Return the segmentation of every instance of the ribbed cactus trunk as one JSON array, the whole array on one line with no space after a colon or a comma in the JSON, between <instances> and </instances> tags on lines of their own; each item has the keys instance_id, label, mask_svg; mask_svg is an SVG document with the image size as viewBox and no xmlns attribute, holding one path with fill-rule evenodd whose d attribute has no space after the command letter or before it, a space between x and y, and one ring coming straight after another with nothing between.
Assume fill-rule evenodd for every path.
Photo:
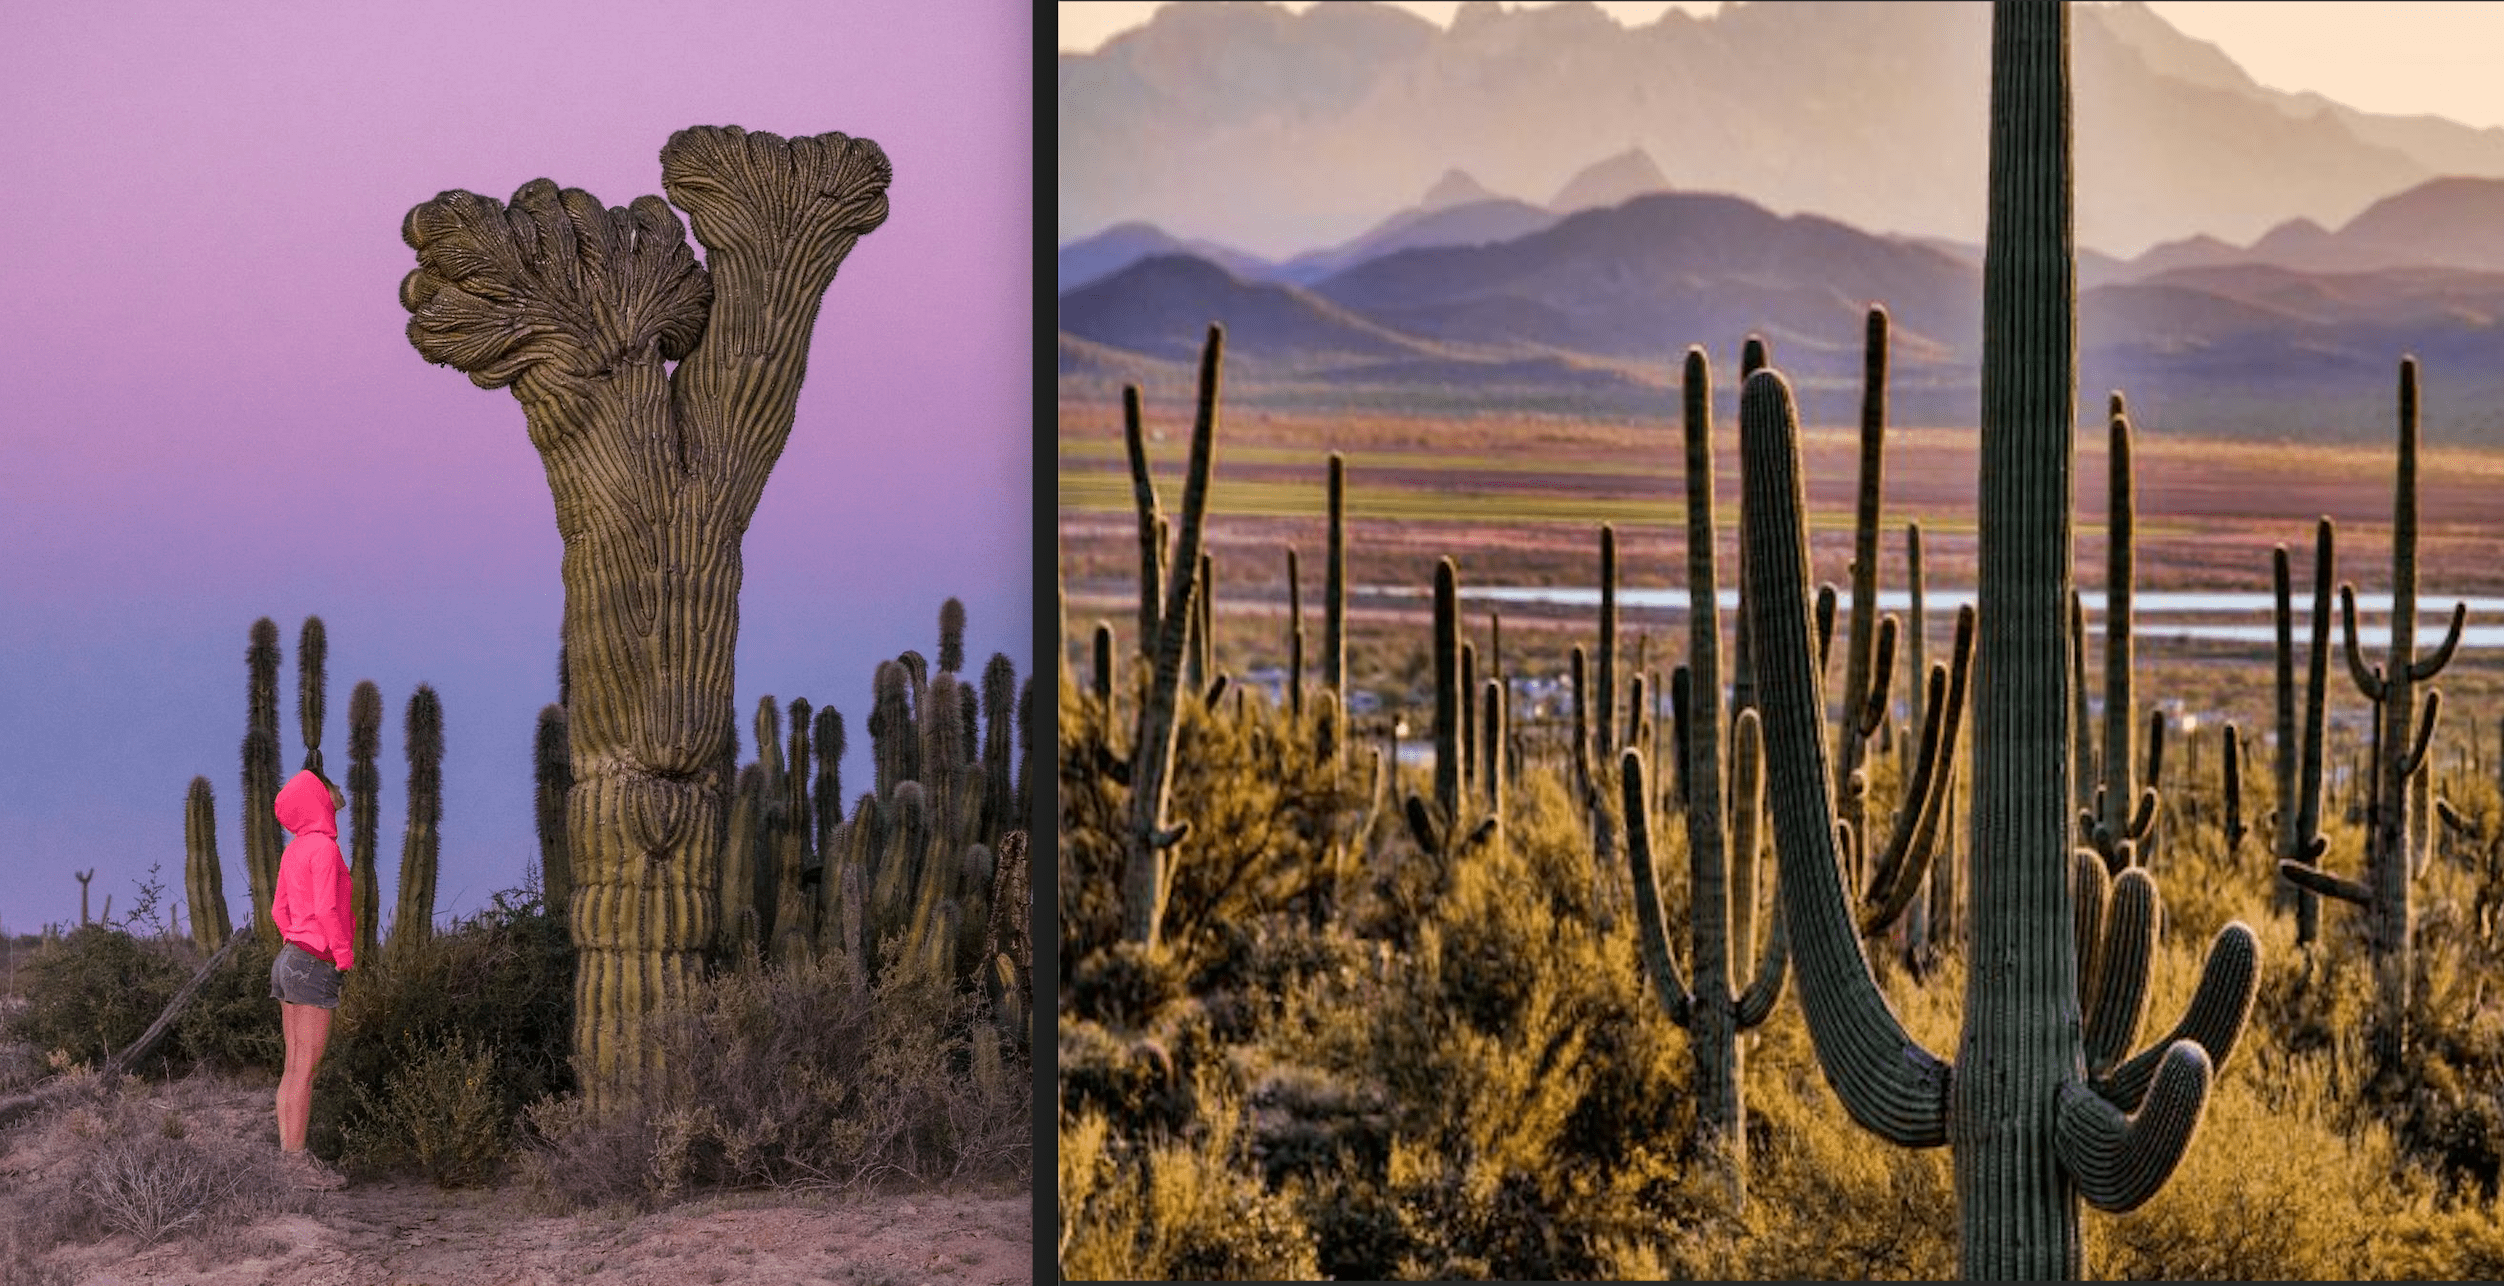
<instances>
[{"instance_id":1,"label":"ribbed cactus trunk","mask_svg":"<svg viewBox=\"0 0 2504 1286\"><path fill-rule=\"evenodd\" d=\"M403 957L423 949L431 935L440 848L441 792L441 761L444 750L442 715L439 699L429 685L420 684L410 698L405 717L405 750L408 766L408 808L399 871L398 898L391 941L392 952Z\"/></svg>"},{"instance_id":2,"label":"ribbed cactus trunk","mask_svg":"<svg viewBox=\"0 0 2504 1286\"><path fill-rule=\"evenodd\" d=\"M981 833L988 838L1023 828L1024 822L1015 815L1013 738L1016 679L1014 664L1005 654L996 653L987 661L982 678L982 760L984 779L984 800ZM833 793L821 790L817 796L822 809L840 807L839 789ZM820 742L824 739L825 712L820 714ZM1110 649L1106 648L1106 661L1110 661Z\"/></svg>"},{"instance_id":3,"label":"ribbed cactus trunk","mask_svg":"<svg viewBox=\"0 0 2504 1286\"><path fill-rule=\"evenodd\" d=\"M1873 702L1873 692L1883 692L1885 681L1878 654L1877 592L1883 493L1889 318L1884 307L1872 305L1865 313L1864 361L1849 619L1846 634L1845 676L1840 713L1834 729L1836 786L1845 819L1864 840L1854 851L1866 852L1865 791L1851 788L1855 777L1862 773L1868 742L1884 709L1883 695ZM1856 866L1854 884L1862 884L1868 872Z\"/></svg>"},{"instance_id":4,"label":"ribbed cactus trunk","mask_svg":"<svg viewBox=\"0 0 2504 1286\"><path fill-rule=\"evenodd\" d=\"M2113 874L2132 864L2145 864L2154 833L2161 748L2161 715L2152 717L2148 778L2143 787L2134 778L2135 687L2134 682L2135 497L2129 420L2123 397L2116 391L2108 403L2108 515L2104 664L2104 699L2100 772L2095 794L2098 806L2087 834Z\"/></svg>"},{"instance_id":5,"label":"ribbed cactus trunk","mask_svg":"<svg viewBox=\"0 0 2504 1286\"><path fill-rule=\"evenodd\" d=\"M192 780L187 793L185 824L187 902L193 940L203 953L213 953L225 944L234 931L222 884L222 869L216 846L213 790L205 775Z\"/></svg>"},{"instance_id":6,"label":"ribbed cactus trunk","mask_svg":"<svg viewBox=\"0 0 2504 1286\"><path fill-rule=\"evenodd\" d=\"M279 937L271 915L278 867L284 841L274 813L275 797L279 787L281 754L278 736L277 674L280 661L277 626L265 616L251 626L248 653L248 728L241 748L243 820L246 870L253 902L252 923L270 947L277 947Z\"/></svg>"},{"instance_id":7,"label":"ribbed cactus trunk","mask_svg":"<svg viewBox=\"0 0 2504 1286\"><path fill-rule=\"evenodd\" d=\"M676 213L657 196L611 210L585 192L534 179L506 206L463 191L448 192L411 210L402 230L420 265L401 285L411 341L427 359L459 366L481 387L513 387L545 466L563 549L564 623L575 683L568 706L576 782L566 820L576 879L576 1057L596 1108L648 1063L642 1016L693 984L715 932L716 882L732 725L742 537L789 433L822 298L857 239L885 221L890 164L876 143L835 133L788 138L730 127L680 130L661 149L662 184L708 252L698 266Z\"/></svg>"},{"instance_id":8,"label":"ribbed cactus trunk","mask_svg":"<svg viewBox=\"0 0 2504 1286\"><path fill-rule=\"evenodd\" d=\"M1156 627L1151 671L1134 741L1123 894L1126 939L1152 948L1158 944L1174 851L1188 833L1188 825L1170 822L1168 808L1187 624L1192 608L1195 576L1169 591ZM1223 329L1211 326L1203 353L1176 566L1199 568L1209 479L1212 471L1223 349Z\"/></svg>"},{"instance_id":9,"label":"ribbed cactus trunk","mask_svg":"<svg viewBox=\"0 0 2504 1286\"><path fill-rule=\"evenodd\" d=\"M350 810L349 856L357 940L356 949L359 959L378 959L380 901L378 879L379 785L380 729L384 704L378 687L370 680L361 680L352 691L348 708L348 750L350 763L346 785Z\"/></svg>"},{"instance_id":10,"label":"ribbed cactus trunk","mask_svg":"<svg viewBox=\"0 0 2504 1286\"><path fill-rule=\"evenodd\" d=\"M2300 723L2293 679L2293 635L2290 568L2286 549L2282 545L2273 552L2278 663L2278 744L2275 760L2279 799L2275 857L2315 867L2327 850L2327 840L2320 833L2327 669L2330 650L2331 587L2335 577L2335 528L2326 516L2317 525L2310 649ZM2313 892L2293 885L2298 944L2310 944L2318 938L2319 901Z\"/></svg>"},{"instance_id":11,"label":"ribbed cactus trunk","mask_svg":"<svg viewBox=\"0 0 2504 1286\"><path fill-rule=\"evenodd\" d=\"M809 768L811 764L810 729L811 706L804 698L794 698L790 706L789 746L784 777L784 819L779 838L775 877L774 954L778 962L789 963L805 953L814 937L810 904L802 894L801 877L809 858L814 829ZM942 658L950 655L943 626ZM957 653L961 661L961 641Z\"/></svg>"},{"instance_id":12,"label":"ribbed cactus trunk","mask_svg":"<svg viewBox=\"0 0 2504 1286\"><path fill-rule=\"evenodd\" d=\"M1851 920L1836 858L1834 785L1819 724L1819 679L1805 607L1809 569L1797 427L1787 383L1770 370L1749 379L1742 398L1750 616L1755 627L1785 920L1811 1037L1827 1077L1855 1122L1903 1146L1952 1146L1962 1268L1968 1278L2003 1281L2076 1276L2081 1268L2078 1199L2124 1211L2151 1197L2181 1158L2204 1103L2213 1065L2231 1049L2252 1001L2256 948L2249 928L2234 923L2218 934L2188 1017L2157 1047L2123 1061L2140 1020L2153 939L2153 879L2132 869L2108 900L2100 861L2073 862L2069 668L2061 625L2069 594L2075 330L2066 5L2008 0L1995 4L1979 492L1979 622L1971 857L1971 957L1958 1059L1952 1066L1913 1043L1877 988ZM2095 969L2081 969L2080 946L2093 947Z\"/></svg>"},{"instance_id":13,"label":"ribbed cactus trunk","mask_svg":"<svg viewBox=\"0 0 2504 1286\"><path fill-rule=\"evenodd\" d=\"M1327 494L1328 535L1327 539L1322 666L1322 684L1331 692L1337 709L1344 715L1348 710L1345 669L1346 552L1345 547L1345 463L1343 455L1333 452L1329 459Z\"/></svg>"},{"instance_id":14,"label":"ribbed cactus trunk","mask_svg":"<svg viewBox=\"0 0 2504 1286\"><path fill-rule=\"evenodd\" d=\"M1433 793L1442 826L1450 828L1458 825L1462 786L1462 725L1465 719L1460 700L1461 692L1457 568L1449 557L1437 560L1433 590L1433 637L1435 688L1432 732L1435 748Z\"/></svg>"},{"instance_id":15,"label":"ribbed cactus trunk","mask_svg":"<svg viewBox=\"0 0 2504 1286\"><path fill-rule=\"evenodd\" d=\"M763 929L756 896L761 798L764 790L762 765L753 762L740 769L719 864L718 909L723 954L735 962L743 962L759 947Z\"/></svg>"}]
</instances>

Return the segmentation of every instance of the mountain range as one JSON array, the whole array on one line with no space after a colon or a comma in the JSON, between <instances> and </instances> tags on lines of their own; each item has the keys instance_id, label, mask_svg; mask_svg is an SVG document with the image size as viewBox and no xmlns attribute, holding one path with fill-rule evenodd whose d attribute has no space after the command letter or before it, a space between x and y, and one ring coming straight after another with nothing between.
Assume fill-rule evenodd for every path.
<instances>
[{"instance_id":1,"label":"mountain range","mask_svg":"<svg viewBox=\"0 0 2504 1286\"><path fill-rule=\"evenodd\" d=\"M1677 366L1688 343L1706 343L1728 377L1738 338L1763 333L1814 421L1848 420L1858 400L1863 310L1884 302L1893 320L1891 399L1899 417L1949 425L1973 421L1980 342L1979 253L1955 241L1875 234L1818 214L1782 214L1737 196L1654 191L1491 242L1390 249L1301 283L1177 253L1145 257L1060 296L1061 373L1065 391L1113 380L1182 381L1208 321L1228 324L1230 383L1254 398L1364 400L1456 407L1504 404L1648 414L1673 404ZM2081 406L2109 387L2128 390L2142 423L2155 431L2368 440L2388 438L2395 361L2409 351L2425 362L2428 440L2503 442L2504 402L2504 218L2504 180L2438 180L2378 202L2334 230L2291 220L2240 248L2215 240L2159 245L2137 259L2082 262L2080 308Z\"/></svg>"},{"instance_id":2,"label":"mountain range","mask_svg":"<svg viewBox=\"0 0 2504 1286\"><path fill-rule=\"evenodd\" d=\"M1888 234L1978 243L1983 220L1988 8L1977 0L1728 4L1708 19L1669 9L1657 22L1626 28L1584 0L1522 10L1471 0L1446 29L1388 4L1335 1L1294 13L1275 3L1168 4L1146 25L1058 62L1058 225L1066 243L1136 220L1282 266L1281 279L1309 283L1388 245L1418 194L1463 176L1436 206L1448 221L1481 204L1468 235L1495 240L1530 232L1533 216L1615 204L1655 188L1736 194L1776 212L1815 214ZM2080 245L2125 260L2168 242L2246 244L2293 219L2338 228L2379 200L2441 176L2504 177L2504 129L2473 129L2438 117L2377 115L2257 84L2215 46L2186 37L2140 2L2077 5L2074 60Z\"/></svg>"}]
</instances>

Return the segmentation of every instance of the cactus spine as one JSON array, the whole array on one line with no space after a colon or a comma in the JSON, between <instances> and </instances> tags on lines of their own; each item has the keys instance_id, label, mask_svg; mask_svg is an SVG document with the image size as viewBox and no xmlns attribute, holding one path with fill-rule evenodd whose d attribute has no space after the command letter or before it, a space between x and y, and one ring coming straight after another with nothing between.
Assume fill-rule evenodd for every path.
<instances>
[{"instance_id":1,"label":"cactus spine","mask_svg":"<svg viewBox=\"0 0 2504 1286\"><path fill-rule=\"evenodd\" d=\"M1188 577L1168 596L1154 634L1153 662L1134 747L1124 886L1125 938L1151 948L1157 944L1175 851L1188 832L1188 822L1176 824L1167 817L1185 628L1194 595L1193 579ZM1198 395L1176 564L1188 568L1200 567L1209 475L1212 471L1224 332L1214 324L1209 330L1200 365ZM1126 405L1135 402L1135 392L1126 392Z\"/></svg>"},{"instance_id":2,"label":"cactus spine","mask_svg":"<svg viewBox=\"0 0 2504 1286\"><path fill-rule=\"evenodd\" d=\"M350 864L357 938L356 950L360 959L379 959L379 890L377 874L380 730L383 707L379 688L370 680L361 680L352 691L348 708L348 749L350 764L347 783L350 808Z\"/></svg>"},{"instance_id":3,"label":"cactus spine","mask_svg":"<svg viewBox=\"0 0 2504 1286\"><path fill-rule=\"evenodd\" d=\"M2335 575L2334 526L2327 516L2317 522L2311 637L2300 733L2293 676L2293 617L2289 553L2282 544L2273 551L2277 653L2278 741L2275 759L2278 801L2274 856L2280 861L2315 867L2328 848L2320 827L2331 586ZM2296 913L2298 944L2312 944L2318 937L2318 901L2315 894L2290 879Z\"/></svg>"},{"instance_id":4,"label":"cactus spine","mask_svg":"<svg viewBox=\"0 0 2504 1286\"><path fill-rule=\"evenodd\" d=\"M1857 943L1835 862L1835 811L1804 609L1809 564L1796 425L1787 384L1771 371L1750 379L1741 399L1749 570L1785 922L1800 971L1800 996L1821 1066L1856 1122L1901 1146L1951 1146L1959 1208L1960 1268L1969 1279L2075 1277L2081 1269L2078 1200L2125 1211L2152 1196L2184 1154L2213 1073L2238 1036L2254 992L2255 937L2239 923L2220 931L2189 1015L2174 1034L2138 1058L2102 1065L2134 1036L2152 945L2153 878L2130 869L2108 934L2104 888L2082 881L2101 861L2072 859L2069 690L2060 627L2070 580L2075 331L2067 6L2007 0L1994 6L1980 481L1979 623L1972 826L1972 959L1964 1027L1953 1065L1919 1047L1888 1009ZM2080 941L2099 943L2092 964L2080 959Z\"/></svg>"},{"instance_id":5,"label":"cactus spine","mask_svg":"<svg viewBox=\"0 0 2504 1286\"><path fill-rule=\"evenodd\" d=\"M2365 883L2357 883L2294 861L2280 862L2279 873L2300 887L2359 906L2367 915L2367 937L2375 973L2377 1011L2371 1043L2379 1076L2395 1077L2402 1074L2413 967L2411 882L2415 875L2417 837L2410 805L2413 780L2422 772L2440 710L2441 694L2429 687L2421 711L2415 686L2435 679L2454 656L2465 622L2465 604L2456 603L2444 638L2431 654L2421 657L2416 648L2418 365L2412 356L2401 360L2398 389L2398 464L2395 484L2393 554L2393 603L2388 654L2382 665L2367 666L2358 639L2353 584L2339 586L2344 648L2350 676L2377 713Z\"/></svg>"},{"instance_id":6,"label":"cactus spine","mask_svg":"<svg viewBox=\"0 0 2504 1286\"><path fill-rule=\"evenodd\" d=\"M436 890L441 810L441 762L444 746L440 701L431 686L421 683L411 696L405 717L405 751L408 763L408 811L399 872L398 900L391 942L395 954L421 950L430 937Z\"/></svg>"},{"instance_id":7,"label":"cactus spine","mask_svg":"<svg viewBox=\"0 0 2504 1286\"><path fill-rule=\"evenodd\" d=\"M234 931L223 891L221 863L217 853L212 786L206 776L196 776L188 788L185 819L186 876L187 901L193 941L204 952L213 953L223 946ZM82 921L85 887L82 879Z\"/></svg>"},{"instance_id":8,"label":"cactus spine","mask_svg":"<svg viewBox=\"0 0 2504 1286\"><path fill-rule=\"evenodd\" d=\"M279 663L278 630L273 620L263 616L251 626L248 654L248 730L241 749L246 868L254 904L253 923L271 948L278 946L278 934L271 916L282 841L274 810L280 770L277 681Z\"/></svg>"}]
</instances>

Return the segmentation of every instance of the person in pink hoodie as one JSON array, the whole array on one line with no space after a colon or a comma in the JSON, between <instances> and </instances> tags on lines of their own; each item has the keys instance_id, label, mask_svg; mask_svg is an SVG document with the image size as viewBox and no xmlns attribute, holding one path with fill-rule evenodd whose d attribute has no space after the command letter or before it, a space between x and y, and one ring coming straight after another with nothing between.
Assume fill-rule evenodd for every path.
<instances>
[{"instance_id":1,"label":"person in pink hoodie","mask_svg":"<svg viewBox=\"0 0 2504 1286\"><path fill-rule=\"evenodd\" d=\"M270 917L285 942L272 967L272 996L280 1001L286 1054L275 1103L283 1162L304 1187L336 1188L344 1179L304 1150L309 1121L311 1083L324 1049L343 974L354 967L354 930L350 872L337 842L336 813L346 803L338 787L309 768L296 774L277 794L274 809L277 820L292 836L282 855Z\"/></svg>"}]
</instances>

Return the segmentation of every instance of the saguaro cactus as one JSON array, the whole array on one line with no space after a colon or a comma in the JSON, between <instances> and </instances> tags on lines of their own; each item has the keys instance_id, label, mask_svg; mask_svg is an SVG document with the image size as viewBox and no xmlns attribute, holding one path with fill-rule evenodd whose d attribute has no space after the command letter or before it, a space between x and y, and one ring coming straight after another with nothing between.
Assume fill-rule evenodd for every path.
<instances>
[{"instance_id":1,"label":"saguaro cactus","mask_svg":"<svg viewBox=\"0 0 2504 1286\"><path fill-rule=\"evenodd\" d=\"M566 799L572 785L566 711L562 705L551 703L538 712L534 742L534 796L536 829L542 863L541 884L543 904L555 915L569 912L573 885L566 849L565 817Z\"/></svg>"},{"instance_id":2,"label":"saguaro cactus","mask_svg":"<svg viewBox=\"0 0 2504 1286\"><path fill-rule=\"evenodd\" d=\"M441 763L444 747L441 702L431 687L421 682L410 699L405 717L405 751L408 763L408 808L399 873L398 898L391 941L395 954L421 949L431 935L440 845L441 795Z\"/></svg>"},{"instance_id":3,"label":"saguaro cactus","mask_svg":"<svg viewBox=\"0 0 2504 1286\"><path fill-rule=\"evenodd\" d=\"M380 775L378 765L383 706L379 688L370 680L361 680L352 691L348 709L348 748L350 764L346 786L350 805L350 862L358 956L362 959L379 959L379 893L377 874Z\"/></svg>"},{"instance_id":4,"label":"saguaro cactus","mask_svg":"<svg viewBox=\"0 0 2504 1286\"><path fill-rule=\"evenodd\" d=\"M283 841L273 808L280 781L277 676L280 661L277 626L265 616L252 625L248 653L248 728L241 747L243 819L246 869L253 899L253 923L273 949L279 941L271 910Z\"/></svg>"},{"instance_id":5,"label":"saguaro cactus","mask_svg":"<svg viewBox=\"0 0 2504 1286\"><path fill-rule=\"evenodd\" d=\"M323 765L320 743L325 714L326 664L326 629L321 617L307 616L301 628L298 654L299 668L299 718L305 753L301 767L320 773Z\"/></svg>"},{"instance_id":6,"label":"saguaro cactus","mask_svg":"<svg viewBox=\"0 0 2504 1286\"><path fill-rule=\"evenodd\" d=\"M1135 734L1124 884L1125 939L1154 948L1170 884L1169 868L1190 824L1170 822L1167 813L1186 628L1192 606L1195 577L1188 576L1168 594L1155 629L1151 671ZM1211 325L1201 358L1197 403L1175 566L1199 568L1209 480L1212 469L1223 347L1223 328Z\"/></svg>"},{"instance_id":7,"label":"saguaro cactus","mask_svg":"<svg viewBox=\"0 0 2504 1286\"><path fill-rule=\"evenodd\" d=\"M2003 1281L2079 1274L2078 1199L2124 1211L2154 1195L2187 1148L2213 1073L2238 1036L2253 994L2256 945L2249 928L2233 923L2219 933L2189 1015L2173 1035L2136 1059L2118 1059L2137 1029L2153 932L2153 878L2134 868L2109 918L2104 888L2084 882L2103 865L2071 847L2069 713L2061 621L2070 585L2075 323L2066 6L2020 0L1995 4L1982 396L1978 645L1972 834L1972 959L1964 1027L1953 1065L1909 1038L1877 989L1849 918L1835 855L1835 811L1805 610L1808 562L1797 430L1787 383L1770 371L1750 379L1741 400L1750 584L1785 919L1811 1036L1826 1075L1856 1122L1900 1145L1952 1147L1963 1275ZM2096 945L2093 964L2081 960L2080 942Z\"/></svg>"},{"instance_id":8,"label":"saguaro cactus","mask_svg":"<svg viewBox=\"0 0 2504 1286\"><path fill-rule=\"evenodd\" d=\"M1493 837L1498 823L1493 813L1464 830L1463 758L1465 754L1462 731L1468 717L1461 674L1457 568L1449 556L1438 560L1434 590L1434 646L1436 690L1432 731L1435 744L1435 761L1432 781L1433 807L1430 811L1426 800L1412 793L1407 799L1405 815L1420 849L1445 862Z\"/></svg>"},{"instance_id":9,"label":"saguaro cactus","mask_svg":"<svg viewBox=\"0 0 2504 1286\"><path fill-rule=\"evenodd\" d=\"M212 953L224 945L234 931L222 886L222 869L216 846L213 790L207 777L196 776L188 788L185 823L187 902L194 942L202 951Z\"/></svg>"},{"instance_id":10,"label":"saguaro cactus","mask_svg":"<svg viewBox=\"0 0 2504 1286\"><path fill-rule=\"evenodd\" d=\"M2131 433L2124 399L2118 391L2110 396L2108 407L2108 463L2109 497L2104 700L2102 750L2093 817L2081 817L2081 829L2104 859L2110 874L2118 875L2128 852L2144 863L2161 801L2159 785L2163 725L2160 714L2152 714L2144 789L2134 782L2133 594L2135 575L2135 497L2131 459Z\"/></svg>"},{"instance_id":11,"label":"saguaro cactus","mask_svg":"<svg viewBox=\"0 0 2504 1286\"><path fill-rule=\"evenodd\" d=\"M564 626L579 701L568 701L575 780L566 820L578 891L571 922L578 951L575 1047L595 1104L647 1061L642 1015L693 983L715 929L715 890L732 724L741 540L791 428L810 338L826 290L858 239L885 221L891 165L875 142L838 133L789 138L731 127L696 127L676 132L661 150L662 185L708 253L699 266L675 211L656 195L608 209L586 192L534 179L505 204L456 190L412 208L401 229L419 264L400 287L412 344L429 360L463 369L480 388L512 387L547 472L563 548Z\"/></svg>"},{"instance_id":12,"label":"saguaro cactus","mask_svg":"<svg viewBox=\"0 0 2504 1286\"><path fill-rule=\"evenodd\" d=\"M2277 744L2275 757L2278 809L2274 828L2276 860L2315 867L2328 848L2320 829L2327 670L2329 651L2330 597L2335 565L2334 526L2326 515L2317 524L2310 648L2300 734L2293 674L2294 656L2291 578L2288 551L2282 544L2273 551L2277 653ZM2318 900L2313 893L2290 880L2288 886L2295 900L2298 944L2311 944L2318 936Z\"/></svg>"},{"instance_id":13,"label":"saguaro cactus","mask_svg":"<svg viewBox=\"0 0 2504 1286\"><path fill-rule=\"evenodd\" d=\"M1346 582L1344 520L1345 516L1345 461L1343 455L1334 451L1329 458L1327 497L1328 526L1322 667L1322 683L1331 693L1339 711L1348 710L1345 686L1345 628Z\"/></svg>"},{"instance_id":14,"label":"saguaro cactus","mask_svg":"<svg viewBox=\"0 0 2504 1286\"><path fill-rule=\"evenodd\" d=\"M2445 637L2432 653L2421 658L2416 649L2418 366L2413 356L2401 360L2398 389L2398 463L2395 482L2393 553L2393 602L2388 656L2381 665L2367 666L2359 643L2353 584L2340 586L2344 650L2351 677L2362 694L2376 706L2377 720L2365 879L2361 884L2295 861L2281 861L2280 874L2303 889L2354 904L2366 912L2369 951L2374 965L2378 1009L2371 1039L2379 1075L2399 1076L2408 1042L2407 1020L2413 976L2413 915L2411 898L2418 820L2409 804L2414 780L2423 770L2440 710L2440 693L2429 688L2421 711L2415 686L2434 680L2451 660L2465 627L2465 604L2456 602Z\"/></svg>"}]
</instances>

